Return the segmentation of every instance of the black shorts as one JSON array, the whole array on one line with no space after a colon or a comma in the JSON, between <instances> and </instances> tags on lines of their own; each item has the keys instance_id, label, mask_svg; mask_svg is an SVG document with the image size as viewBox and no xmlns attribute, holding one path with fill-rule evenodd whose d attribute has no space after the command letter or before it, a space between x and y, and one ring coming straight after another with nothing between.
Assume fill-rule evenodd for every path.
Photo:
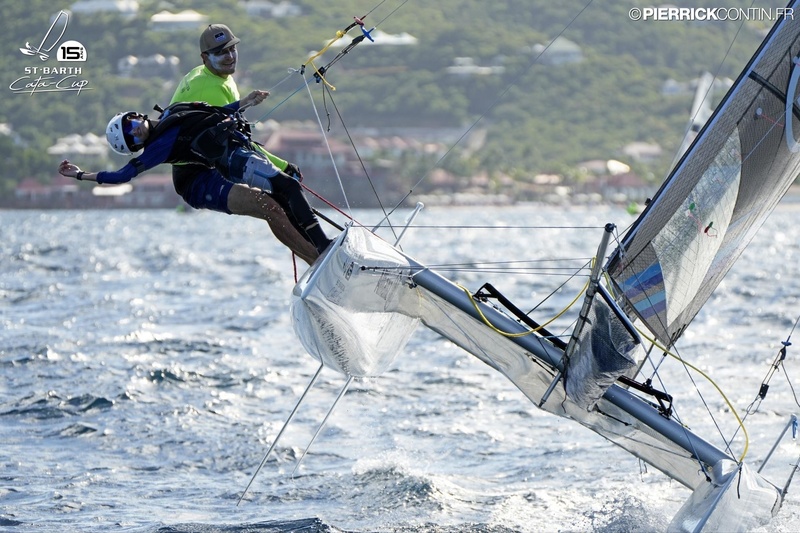
<instances>
[{"instance_id":1,"label":"black shorts","mask_svg":"<svg viewBox=\"0 0 800 533\"><path fill-rule=\"evenodd\" d=\"M173 183L176 191L184 200L187 204L196 209L207 209L232 214L227 206L228 196L232 187L233 183L225 178L216 170L202 165L186 164L182 165L173 165Z\"/></svg>"}]
</instances>

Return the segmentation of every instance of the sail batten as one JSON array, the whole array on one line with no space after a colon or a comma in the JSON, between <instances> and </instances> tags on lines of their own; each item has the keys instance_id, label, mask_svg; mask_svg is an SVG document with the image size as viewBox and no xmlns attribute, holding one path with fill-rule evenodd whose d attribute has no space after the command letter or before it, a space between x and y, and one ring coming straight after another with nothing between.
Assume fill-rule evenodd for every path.
<instances>
[{"instance_id":1,"label":"sail batten","mask_svg":"<svg viewBox=\"0 0 800 533\"><path fill-rule=\"evenodd\" d=\"M675 342L690 323L800 172L800 146L795 137L800 128L797 100L799 68L797 58L800 53L800 22L787 18L777 23L724 99L610 259L606 267L628 311L638 316L661 342L668 346Z\"/></svg>"}]
</instances>

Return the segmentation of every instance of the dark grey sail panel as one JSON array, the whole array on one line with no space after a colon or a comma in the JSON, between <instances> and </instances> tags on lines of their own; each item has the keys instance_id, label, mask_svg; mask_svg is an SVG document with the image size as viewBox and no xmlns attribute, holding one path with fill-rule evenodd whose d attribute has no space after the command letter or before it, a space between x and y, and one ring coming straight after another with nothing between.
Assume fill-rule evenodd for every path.
<instances>
[{"instance_id":1,"label":"dark grey sail panel","mask_svg":"<svg viewBox=\"0 0 800 533\"><path fill-rule=\"evenodd\" d=\"M797 101L797 57L800 52L800 21L788 18L778 21L752 60L713 114L711 118L609 260L607 268L629 311L638 315L664 345L671 345L690 323L800 172L800 146L795 139L800 133L800 114Z\"/></svg>"}]
</instances>

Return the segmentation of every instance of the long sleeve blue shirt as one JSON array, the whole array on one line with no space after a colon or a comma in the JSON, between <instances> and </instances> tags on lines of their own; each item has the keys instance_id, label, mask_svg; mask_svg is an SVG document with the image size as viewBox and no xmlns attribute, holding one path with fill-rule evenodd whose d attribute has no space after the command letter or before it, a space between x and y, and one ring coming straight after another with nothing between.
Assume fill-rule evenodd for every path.
<instances>
[{"instance_id":1,"label":"long sleeve blue shirt","mask_svg":"<svg viewBox=\"0 0 800 533\"><path fill-rule=\"evenodd\" d=\"M149 142L141 154L123 167L116 171L102 171L97 174L97 183L106 183L115 184L128 182L139 174L167 161L176 141L181 125L178 123L162 132L156 138ZM235 110L239 109L239 101L223 106ZM134 161L139 161L135 165Z\"/></svg>"}]
</instances>

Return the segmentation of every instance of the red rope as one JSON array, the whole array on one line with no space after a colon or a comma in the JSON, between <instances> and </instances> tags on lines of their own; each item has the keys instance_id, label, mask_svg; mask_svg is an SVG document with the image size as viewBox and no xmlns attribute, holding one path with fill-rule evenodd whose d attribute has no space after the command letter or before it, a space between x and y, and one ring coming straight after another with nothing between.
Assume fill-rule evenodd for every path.
<instances>
[{"instance_id":1,"label":"red rope","mask_svg":"<svg viewBox=\"0 0 800 533\"><path fill-rule=\"evenodd\" d=\"M337 206L333 204L310 188L303 183L300 183L301 187L302 187L311 194L331 208L350 220L355 222L360 225L356 220L343 211Z\"/></svg>"}]
</instances>

